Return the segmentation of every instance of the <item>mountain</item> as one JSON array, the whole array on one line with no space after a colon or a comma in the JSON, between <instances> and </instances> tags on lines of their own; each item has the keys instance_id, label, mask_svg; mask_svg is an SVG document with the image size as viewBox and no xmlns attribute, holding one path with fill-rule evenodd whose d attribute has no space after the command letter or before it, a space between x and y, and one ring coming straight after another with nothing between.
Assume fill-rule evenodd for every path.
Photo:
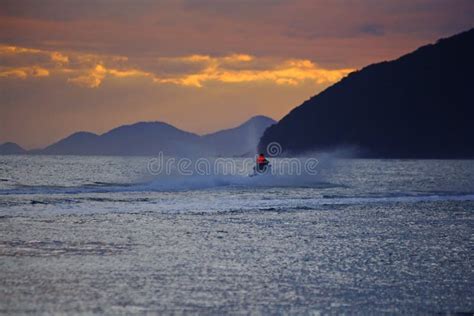
<instances>
[{"instance_id":1,"label":"mountain","mask_svg":"<svg viewBox=\"0 0 474 316\"><path fill-rule=\"evenodd\" d=\"M45 154L90 155L155 155L162 151L164 154L175 155L185 155L198 149L196 145L200 136L180 130L166 123L160 122L140 122L136 124L121 126L101 135L85 132L81 132L75 133L43 149L40 153Z\"/></svg>"},{"instance_id":2,"label":"mountain","mask_svg":"<svg viewBox=\"0 0 474 316\"><path fill-rule=\"evenodd\" d=\"M212 150L211 154L229 157L247 155L254 155L256 151L259 140L266 128L276 123L273 119L263 116L255 116L237 127L220 131L210 134L205 135L201 138L204 145Z\"/></svg>"},{"instance_id":3,"label":"mountain","mask_svg":"<svg viewBox=\"0 0 474 316\"><path fill-rule=\"evenodd\" d=\"M61 140L43 149L40 153L45 154L61 154L65 153L70 154L75 154L79 155L85 153L83 152L88 152L92 154L99 152L100 148L97 143L99 136L93 133L85 132L77 132L64 139Z\"/></svg>"},{"instance_id":4,"label":"mountain","mask_svg":"<svg viewBox=\"0 0 474 316\"><path fill-rule=\"evenodd\" d=\"M165 155L187 156L206 155L229 156L255 153L258 141L266 128L276 122L271 119L263 116L256 116L238 127L202 136L184 131L162 122L142 122L118 127L100 135L87 132L77 132L41 150L33 152L37 154L78 155L156 155L162 151Z\"/></svg>"},{"instance_id":5,"label":"mountain","mask_svg":"<svg viewBox=\"0 0 474 316\"><path fill-rule=\"evenodd\" d=\"M393 61L374 64L353 73L294 109L279 122L266 130L259 144L259 148L263 151L270 142L276 141L288 152L298 152L333 149L342 146L358 147L360 155L370 157L431 158L457 158L474 157L474 125L472 121L474 114L474 106L472 88L474 69L474 28L468 31L420 48L413 52Z\"/></svg>"},{"instance_id":6,"label":"mountain","mask_svg":"<svg viewBox=\"0 0 474 316\"><path fill-rule=\"evenodd\" d=\"M26 153L25 149L24 149L17 144L15 143L9 142L7 142L0 145L0 155L7 155L22 154Z\"/></svg>"}]
</instances>

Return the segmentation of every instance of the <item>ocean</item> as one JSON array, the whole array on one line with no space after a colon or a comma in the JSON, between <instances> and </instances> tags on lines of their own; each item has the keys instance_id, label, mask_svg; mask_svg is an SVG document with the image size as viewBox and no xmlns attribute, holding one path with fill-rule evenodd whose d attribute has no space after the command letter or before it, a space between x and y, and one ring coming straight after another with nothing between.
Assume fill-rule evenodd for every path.
<instances>
[{"instance_id":1,"label":"ocean","mask_svg":"<svg viewBox=\"0 0 474 316\"><path fill-rule=\"evenodd\" d=\"M315 170L284 170L283 160L273 159L275 174L253 177L245 159L227 159L231 171L210 170L190 173L174 168L168 172L150 170L154 157L114 157L28 156L0 156L0 313L75 313L120 314L140 313L181 314L275 314L386 313L391 314L474 313L474 160L394 160L336 159L328 155L319 157Z\"/></svg>"}]
</instances>

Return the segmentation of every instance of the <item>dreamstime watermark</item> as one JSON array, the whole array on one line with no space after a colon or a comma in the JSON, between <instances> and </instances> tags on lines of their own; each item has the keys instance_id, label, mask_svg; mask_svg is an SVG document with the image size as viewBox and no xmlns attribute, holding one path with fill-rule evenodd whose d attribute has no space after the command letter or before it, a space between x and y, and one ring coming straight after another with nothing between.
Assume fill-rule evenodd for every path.
<instances>
[{"instance_id":1,"label":"dreamstime watermark","mask_svg":"<svg viewBox=\"0 0 474 316\"><path fill-rule=\"evenodd\" d=\"M150 174L155 176L160 175L200 176L223 175L236 175L240 176L247 175L254 175L259 173L263 173L278 176L287 176L316 175L318 172L317 168L319 163L318 159L313 157L297 158L280 157L283 152L282 146L276 142L272 142L267 145L266 150L270 164L261 170L256 169L256 158L207 158L201 157L196 159L184 158L166 157L162 151L155 157L148 161L147 169Z\"/></svg>"}]
</instances>

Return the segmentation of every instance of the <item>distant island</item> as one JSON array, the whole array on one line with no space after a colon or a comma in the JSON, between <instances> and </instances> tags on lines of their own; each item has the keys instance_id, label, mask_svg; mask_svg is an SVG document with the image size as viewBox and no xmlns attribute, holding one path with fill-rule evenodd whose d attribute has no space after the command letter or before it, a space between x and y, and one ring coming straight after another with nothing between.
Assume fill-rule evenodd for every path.
<instances>
[{"instance_id":1,"label":"distant island","mask_svg":"<svg viewBox=\"0 0 474 316\"><path fill-rule=\"evenodd\" d=\"M61 140L42 149L27 151L16 144L11 142L0 145L0 154L6 155L15 154L71 155L156 155L161 152L167 155L185 156L190 155L206 155L231 157L238 156L255 155L259 139L267 127L277 122L272 119L264 116L256 116L236 127L201 136L181 130L169 124L162 122L140 122L130 125L126 125L115 128L101 135L88 132L77 132Z\"/></svg>"},{"instance_id":2,"label":"distant island","mask_svg":"<svg viewBox=\"0 0 474 316\"><path fill-rule=\"evenodd\" d=\"M7 143L0 144L0 154L5 155L23 154L27 152L27 151L17 144L12 142L5 142Z\"/></svg>"},{"instance_id":3,"label":"distant island","mask_svg":"<svg viewBox=\"0 0 474 316\"><path fill-rule=\"evenodd\" d=\"M423 47L396 60L371 65L349 75L324 91L308 100L293 110L276 124L266 130L258 146L262 152L270 142L278 142L287 153L302 153L314 150L330 150L347 147L354 149L357 155L363 157L398 158L474 158L474 100L473 87L474 65L474 29L465 32Z\"/></svg>"}]
</instances>

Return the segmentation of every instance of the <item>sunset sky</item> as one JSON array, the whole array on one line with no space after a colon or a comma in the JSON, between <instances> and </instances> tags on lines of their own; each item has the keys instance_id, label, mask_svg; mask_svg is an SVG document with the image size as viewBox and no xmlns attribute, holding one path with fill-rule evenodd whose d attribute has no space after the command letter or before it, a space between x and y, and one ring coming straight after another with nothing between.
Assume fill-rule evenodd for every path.
<instances>
[{"instance_id":1,"label":"sunset sky","mask_svg":"<svg viewBox=\"0 0 474 316\"><path fill-rule=\"evenodd\" d=\"M114 127L139 121L163 121L199 134L237 125L257 113L280 119L293 108L352 71L371 63L395 58L420 46L474 27L474 1L470 0L242 0L176 0L172 1L124 0L43 0L1 0L0 5L0 142L13 141L27 148L41 147L80 130L102 133Z\"/></svg>"}]
</instances>

